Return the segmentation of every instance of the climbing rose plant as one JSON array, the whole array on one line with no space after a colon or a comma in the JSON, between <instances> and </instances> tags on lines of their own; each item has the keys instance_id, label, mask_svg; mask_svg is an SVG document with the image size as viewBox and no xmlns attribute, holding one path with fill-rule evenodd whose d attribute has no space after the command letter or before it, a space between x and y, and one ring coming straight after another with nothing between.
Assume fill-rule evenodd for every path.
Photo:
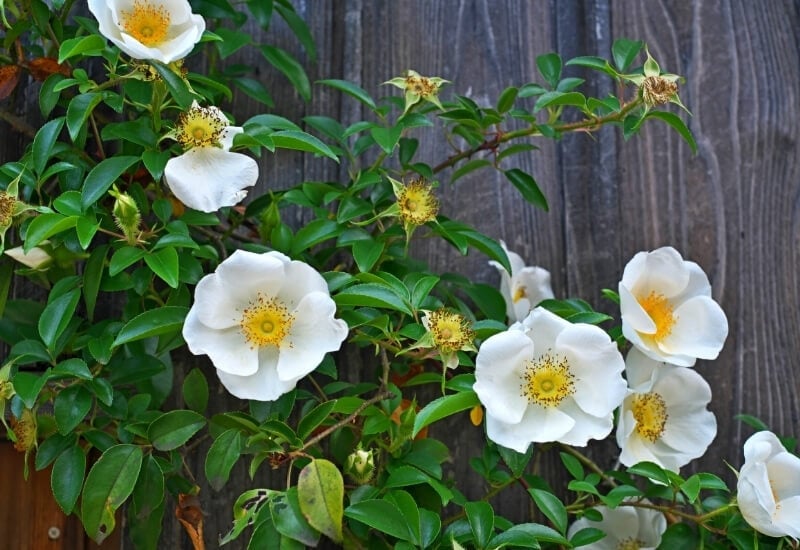
<instances>
[{"instance_id":1,"label":"climbing rose plant","mask_svg":"<svg viewBox=\"0 0 800 550\"><path fill-rule=\"evenodd\" d=\"M307 101L313 92L300 63L287 52L262 42L273 18L283 18L311 59L317 53L307 28L288 0L198 3L176 0L38 1L0 2L4 39L2 95L21 93L20 73L31 72L43 124L14 128L30 139L22 156L0 166L0 337L9 352L0 369L0 419L28 469L52 469L52 496L66 514L76 514L97 543L109 536L124 513L127 534L137 548L159 548L164 517L174 510L195 548L205 548L202 513L238 464L247 466L253 484L230 504L231 528L215 544L247 537L251 548L316 546L328 540L353 548L653 548L797 548L800 461L789 438L781 439L752 417L743 418L760 430L746 442L735 489L714 473L679 474L679 470L704 453L716 435L717 420L707 408L713 391L694 367L697 359L714 360L724 346L729 326L703 269L670 246L635 253L603 305L554 295L549 272L453 216L438 201L443 187L474 171L497 172L533 209L549 207L533 176L514 164L539 141L616 125L627 139L654 120L667 123L696 149L679 109L681 76L664 72L640 40L615 40L609 60L591 55L564 60L555 52L538 55L532 81L508 88L486 106L458 93L464 84L410 70L386 77L381 98L346 80L322 79L316 87L360 104L366 119L339 121L319 115L298 123L271 112L240 120L231 95L236 89L272 110L270 91L245 67L225 68L240 47L256 47ZM347 175L339 182L299 182L286 188L257 191L259 159L278 149L299 150L315 163L341 163ZM409 242L421 236L462 253L480 253L499 271L497 288L467 277L437 272L414 257ZM483 430L483 443L468 456L455 456L447 446L444 420ZM530 497L534 514L516 525L494 513L498 495L513 492ZM432 166L416 157L420 135L441 133L458 150ZM480 500L468 500L448 463L468 461L488 489ZM591 97L580 90L584 80L563 75L565 67L617 83L617 96ZM555 450L565 470L566 487L554 486L537 471L538 457ZM583 447L610 437L620 452L595 463ZM9 289L26 284L44 288L43 299L9 298ZM286 208L305 210L310 221L302 226L287 223ZM210 395L229 391L229 410L211 410ZM204 472L187 471L187 455L202 455ZM262 28L257 37L244 30L247 20ZM264 470L278 471L264 487ZM79 5L93 17L71 13Z\"/></svg>"}]
</instances>

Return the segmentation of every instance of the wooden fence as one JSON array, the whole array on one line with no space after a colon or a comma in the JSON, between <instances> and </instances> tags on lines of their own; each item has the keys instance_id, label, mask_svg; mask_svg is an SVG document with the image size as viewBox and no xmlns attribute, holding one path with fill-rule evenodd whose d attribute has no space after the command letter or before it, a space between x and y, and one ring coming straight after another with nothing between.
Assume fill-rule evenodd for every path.
<instances>
[{"instance_id":1,"label":"wooden fence","mask_svg":"<svg viewBox=\"0 0 800 550\"><path fill-rule=\"evenodd\" d=\"M501 240L527 260L551 270L556 297L581 297L607 311L600 289L616 287L625 263L637 252L670 244L707 270L715 296L727 313L731 332L719 359L696 366L714 390L711 407L719 422L718 436L705 456L686 468L707 470L734 479L725 464L740 465L742 441L753 431L733 417L741 412L758 416L780 434L800 436L800 97L800 7L796 1L572 0L415 0L340 0L328 2L303 0L294 3L311 28L320 55L315 63L306 64L310 79L341 78L354 81L376 96L391 93L381 83L409 68L453 81L443 94L460 93L484 104L494 101L505 87L537 80L535 56L555 50L565 56L608 55L616 37L643 39L664 69L688 77L679 94L694 116L688 121L700 149L695 157L676 134L659 122L649 122L641 135L625 143L618 128L541 143L541 149L518 159L519 167L534 174L552 207L548 214L525 204L502 176L482 171L449 185L449 173L442 174L442 210ZM310 114L327 114L346 123L361 119L359 102L318 86L310 103L303 103L282 76L262 62L257 52L242 52L236 60L260 67L258 78L267 83L276 104L274 112L295 120ZM283 151L260 159L261 180L252 196L307 180L339 180L345 173L332 162ZM267 471L251 481L240 463L222 494L205 487L201 492L208 546L215 547L215 537L229 529L231 503L244 488L283 483L283 471L271 482ZM479 253L462 258L439 242L417 242L412 253L442 269L471 275L496 285L496 272ZM479 452L480 430L460 419L447 427L433 426L432 434L446 440L453 451L452 471L459 480L469 475L469 458ZM496 505L499 514L520 521L528 514L529 498L522 491L505 495ZM26 141L1 123L0 162L15 159ZM423 138L421 160L435 164L452 152L442 140ZM191 548L188 539L175 522L168 522L163 548ZM240 120L263 110L242 94L226 107ZM274 44L304 57L290 33L278 26L268 35ZM26 116L23 97L0 103L0 110L22 118ZM590 446L590 453L602 463L612 465L614 445ZM204 358L187 358L184 367L202 366L213 380L213 371ZM221 390L213 398L218 409L229 408L234 401ZM595 96L610 91L610 83L592 75ZM356 372L362 356L346 354L347 369ZM201 479L204 454L189 459ZM295 225L305 221L303 212L295 212ZM473 496L483 494L478 477Z\"/></svg>"}]
</instances>

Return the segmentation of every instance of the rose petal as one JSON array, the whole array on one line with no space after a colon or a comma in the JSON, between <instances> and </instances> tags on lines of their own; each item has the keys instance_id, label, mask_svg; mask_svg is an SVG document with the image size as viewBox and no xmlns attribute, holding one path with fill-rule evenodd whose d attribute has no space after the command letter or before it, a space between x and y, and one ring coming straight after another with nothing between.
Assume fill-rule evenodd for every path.
<instances>
[{"instance_id":1,"label":"rose petal","mask_svg":"<svg viewBox=\"0 0 800 550\"><path fill-rule=\"evenodd\" d=\"M665 353L685 355L705 359L715 359L718 355L722 348L728 333L728 324L726 316L720 306L710 298L703 296L697 296L682 303L674 311L675 323L670 334L665 337L659 344L660 349Z\"/></svg>"},{"instance_id":2,"label":"rose petal","mask_svg":"<svg viewBox=\"0 0 800 550\"><path fill-rule=\"evenodd\" d=\"M220 381L231 394L242 399L249 399L261 401L272 401L296 387L298 378L287 380L281 380L277 374L277 350L273 347L265 349L261 356L259 369L253 374L249 376L240 376L217 370Z\"/></svg>"},{"instance_id":3,"label":"rose petal","mask_svg":"<svg viewBox=\"0 0 800 550\"><path fill-rule=\"evenodd\" d=\"M204 325L199 319L195 309L190 309L185 321L182 334L190 351L196 355L208 355L216 368L234 374L247 376L255 373L259 365L258 351L247 345L243 336L239 331L237 327L224 330L215 330Z\"/></svg>"},{"instance_id":4,"label":"rose petal","mask_svg":"<svg viewBox=\"0 0 800 550\"><path fill-rule=\"evenodd\" d=\"M526 362L532 358L534 351L534 344L523 332L516 330L509 330L490 337L482 343L476 358L475 381L473 388L487 412L501 422L515 424L521 420L528 405L528 400L519 390Z\"/></svg>"}]
</instances>

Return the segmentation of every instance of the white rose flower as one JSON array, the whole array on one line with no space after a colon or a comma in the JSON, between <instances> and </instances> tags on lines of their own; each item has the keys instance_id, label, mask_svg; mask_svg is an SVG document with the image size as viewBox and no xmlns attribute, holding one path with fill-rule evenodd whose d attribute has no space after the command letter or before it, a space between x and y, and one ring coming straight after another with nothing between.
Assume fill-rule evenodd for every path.
<instances>
[{"instance_id":1,"label":"white rose flower","mask_svg":"<svg viewBox=\"0 0 800 550\"><path fill-rule=\"evenodd\" d=\"M616 435L617 442L621 449L620 462L628 467L643 461L654 462L663 468L676 472L690 461L703 455L716 435L717 427L715 416L706 408L711 399L711 389L707 382L695 371L655 361L633 347L628 353L625 369L630 389L622 404Z\"/></svg>"},{"instance_id":2,"label":"white rose flower","mask_svg":"<svg viewBox=\"0 0 800 550\"><path fill-rule=\"evenodd\" d=\"M486 410L486 428L488 437L496 443L523 453L531 442L557 442L584 447L590 439L602 439L612 430L612 413L625 396L626 384L621 375L624 368L624 361L615 344L603 330L593 325L569 322L540 307L533 310L523 322L512 325L507 331L492 336L483 342L477 354L474 389Z\"/></svg>"},{"instance_id":3,"label":"white rose flower","mask_svg":"<svg viewBox=\"0 0 800 550\"><path fill-rule=\"evenodd\" d=\"M749 525L763 534L774 537L790 536L795 539L800 539L800 458L786 450L773 432L761 431L752 435L744 444L744 453L745 461L739 473L737 488L738 494L737 499L740 512Z\"/></svg>"},{"instance_id":4,"label":"white rose flower","mask_svg":"<svg viewBox=\"0 0 800 550\"><path fill-rule=\"evenodd\" d=\"M628 549L647 550L657 548L667 527L667 523L664 514L656 510L626 506L620 506L613 509L603 506L595 507L603 516L602 521L593 521L586 518L580 518L571 525L568 531L568 539L583 528L596 528L606 533L606 537L598 541L581 547L586 550L623 550Z\"/></svg>"},{"instance_id":5,"label":"white rose flower","mask_svg":"<svg viewBox=\"0 0 800 550\"><path fill-rule=\"evenodd\" d=\"M195 301L187 316L182 334L191 353L208 355L216 368L219 378L228 391L239 398L270 401L293 389L298 381L317 367L326 353L338 350L349 332L345 321L334 318L336 308L323 277L308 264L292 260L277 251L260 254L238 250L219 265L215 272L202 278L195 288Z\"/></svg>"},{"instance_id":6,"label":"white rose flower","mask_svg":"<svg viewBox=\"0 0 800 550\"><path fill-rule=\"evenodd\" d=\"M654 251L637 253L625 267L619 289L623 334L631 343L653 359L681 366L693 366L697 358L712 359L717 357L728 334L728 324L724 312L711 297L711 289L707 276L696 263L683 260L681 256L673 247L663 247Z\"/></svg>"},{"instance_id":7,"label":"white rose flower","mask_svg":"<svg viewBox=\"0 0 800 550\"><path fill-rule=\"evenodd\" d=\"M154 60L167 64L185 58L201 38L206 26L203 17L192 13L190 3L185 0L88 0L88 8L98 21L100 32L125 53L135 59L146 60Z\"/></svg>"},{"instance_id":8,"label":"white rose flower","mask_svg":"<svg viewBox=\"0 0 800 550\"><path fill-rule=\"evenodd\" d=\"M242 132L242 128L228 125L228 120L218 107L200 107L195 101L190 110L179 119L174 137L183 147L188 149L185 153L168 161L164 171L166 183L177 198L188 207L205 212L213 212L222 207L236 205L247 196L246 188L255 184L258 178L258 166L255 160L246 155L230 151L235 135Z\"/></svg>"},{"instance_id":9,"label":"white rose flower","mask_svg":"<svg viewBox=\"0 0 800 550\"><path fill-rule=\"evenodd\" d=\"M511 323L522 321L539 302L546 299L553 299L554 295L551 285L551 277L549 271L537 266L526 266L521 256L507 249L506 244L500 240L501 245L507 254L511 269L511 274L499 263L494 261L488 262L499 271L501 278L500 291L505 300L507 316Z\"/></svg>"}]
</instances>

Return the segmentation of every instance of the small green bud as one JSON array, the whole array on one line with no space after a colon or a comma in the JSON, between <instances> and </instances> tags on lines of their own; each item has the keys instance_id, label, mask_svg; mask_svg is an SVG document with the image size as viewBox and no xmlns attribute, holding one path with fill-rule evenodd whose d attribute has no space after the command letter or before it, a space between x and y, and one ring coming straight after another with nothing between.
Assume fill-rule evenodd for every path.
<instances>
[{"instance_id":1,"label":"small green bud","mask_svg":"<svg viewBox=\"0 0 800 550\"><path fill-rule=\"evenodd\" d=\"M344 470L347 475L358 485L363 485L367 483L372 479L375 470L374 455L372 450L365 450L358 448L346 458Z\"/></svg>"},{"instance_id":2,"label":"small green bud","mask_svg":"<svg viewBox=\"0 0 800 550\"><path fill-rule=\"evenodd\" d=\"M267 208L262 211L259 217L259 225L258 229L262 240L266 242L270 241L273 230L281 224L281 217L278 202L274 197L270 197L273 199Z\"/></svg>"},{"instance_id":3,"label":"small green bud","mask_svg":"<svg viewBox=\"0 0 800 550\"><path fill-rule=\"evenodd\" d=\"M121 192L115 188L108 192L116 199L113 209L113 214L116 225L122 230L125 237L129 244L134 245L138 242L138 238L140 234L139 226L141 221L141 217L138 206L133 198L128 194Z\"/></svg>"}]
</instances>

